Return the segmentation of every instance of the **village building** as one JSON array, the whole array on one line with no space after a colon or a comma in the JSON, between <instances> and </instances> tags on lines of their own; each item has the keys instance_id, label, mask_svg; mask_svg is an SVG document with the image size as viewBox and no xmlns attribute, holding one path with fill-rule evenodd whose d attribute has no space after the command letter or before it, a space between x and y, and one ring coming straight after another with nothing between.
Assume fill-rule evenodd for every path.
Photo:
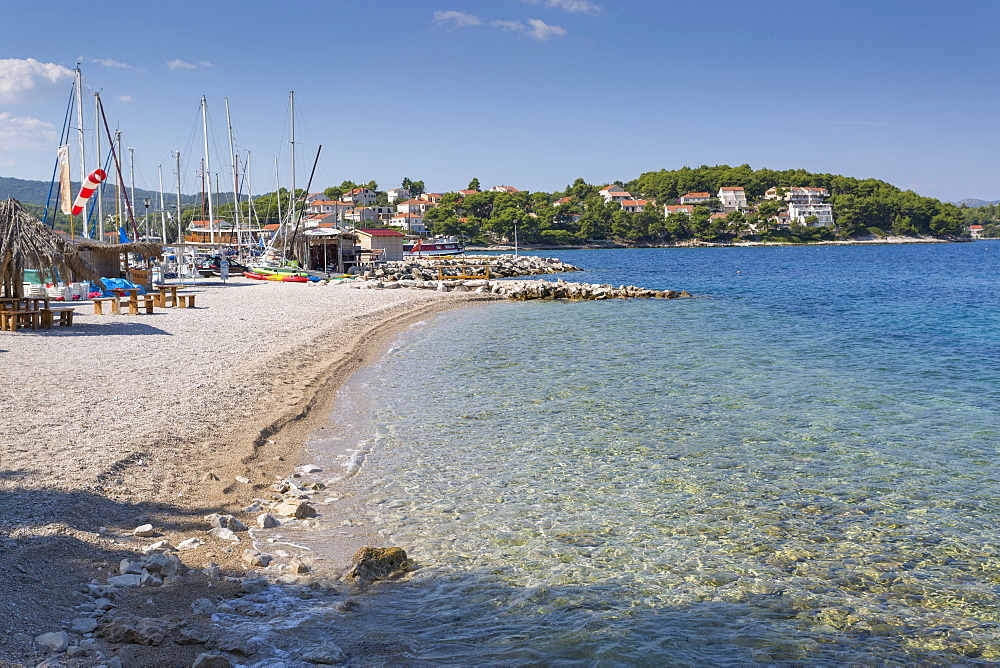
<instances>
[{"instance_id":1,"label":"village building","mask_svg":"<svg viewBox=\"0 0 1000 668\"><path fill-rule=\"evenodd\" d=\"M384 229L356 229L355 234L362 249L378 259L389 261L401 261L403 257L403 244L406 236L398 230Z\"/></svg>"},{"instance_id":2,"label":"village building","mask_svg":"<svg viewBox=\"0 0 1000 668\"><path fill-rule=\"evenodd\" d=\"M664 205L664 216L668 216L672 214L682 213L689 215L693 213L693 206L689 205Z\"/></svg>"},{"instance_id":3,"label":"village building","mask_svg":"<svg viewBox=\"0 0 1000 668\"><path fill-rule=\"evenodd\" d=\"M804 204L818 204L823 202L829 195L828 191L824 188L816 187L790 187L786 188L776 187L772 187L765 192L764 198L771 200L782 200L789 203Z\"/></svg>"},{"instance_id":4,"label":"village building","mask_svg":"<svg viewBox=\"0 0 1000 668\"><path fill-rule=\"evenodd\" d=\"M629 213L637 213L643 211L649 200L635 199L627 199L620 201L620 203L623 210Z\"/></svg>"},{"instance_id":5,"label":"village building","mask_svg":"<svg viewBox=\"0 0 1000 668\"><path fill-rule=\"evenodd\" d=\"M812 204L788 203L787 212L790 219L811 227L832 226L834 222L831 205L822 203ZM806 218L815 217L816 221L807 222Z\"/></svg>"},{"instance_id":6,"label":"village building","mask_svg":"<svg viewBox=\"0 0 1000 668\"><path fill-rule=\"evenodd\" d=\"M734 211L748 212L750 211L745 191L743 187L721 187L717 196L726 214Z\"/></svg>"},{"instance_id":7,"label":"village building","mask_svg":"<svg viewBox=\"0 0 1000 668\"><path fill-rule=\"evenodd\" d=\"M426 233L424 222L423 213L397 213L393 215L390 222L393 226L401 228L406 234L415 235L422 235Z\"/></svg>"},{"instance_id":8,"label":"village building","mask_svg":"<svg viewBox=\"0 0 1000 668\"><path fill-rule=\"evenodd\" d=\"M494 186L490 189L490 192L494 192L501 193L505 192L508 193L515 193L520 192L518 189L510 186L502 185Z\"/></svg>"},{"instance_id":9,"label":"village building","mask_svg":"<svg viewBox=\"0 0 1000 668\"><path fill-rule=\"evenodd\" d=\"M411 199L396 204L396 212L401 213L418 213L423 214L435 206L433 202L421 199Z\"/></svg>"},{"instance_id":10,"label":"village building","mask_svg":"<svg viewBox=\"0 0 1000 668\"><path fill-rule=\"evenodd\" d=\"M701 203L709 200L711 197L710 193L706 192L689 192L679 198L679 204L683 205Z\"/></svg>"},{"instance_id":11,"label":"village building","mask_svg":"<svg viewBox=\"0 0 1000 668\"><path fill-rule=\"evenodd\" d=\"M376 192L367 188L355 188L341 196L341 201L351 203L362 206L369 206L374 204L376 200Z\"/></svg>"},{"instance_id":12,"label":"village building","mask_svg":"<svg viewBox=\"0 0 1000 668\"><path fill-rule=\"evenodd\" d=\"M611 185L601 189L599 193L604 199L606 203L614 201L619 202L634 199L630 193L619 186L615 185Z\"/></svg>"},{"instance_id":13,"label":"village building","mask_svg":"<svg viewBox=\"0 0 1000 668\"><path fill-rule=\"evenodd\" d=\"M391 204L399 200L405 200L410 198L412 193L407 189L401 187L393 189L387 191L388 201Z\"/></svg>"}]
</instances>

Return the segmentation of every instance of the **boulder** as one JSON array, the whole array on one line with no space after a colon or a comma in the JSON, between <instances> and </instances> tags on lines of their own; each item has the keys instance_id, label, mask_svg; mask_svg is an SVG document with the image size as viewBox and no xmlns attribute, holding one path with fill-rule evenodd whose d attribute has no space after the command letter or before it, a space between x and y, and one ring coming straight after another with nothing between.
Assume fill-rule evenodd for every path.
<instances>
[{"instance_id":1,"label":"boulder","mask_svg":"<svg viewBox=\"0 0 1000 668\"><path fill-rule=\"evenodd\" d=\"M233 530L226 528L214 528L208 531L208 534L221 540L225 540L233 542L241 542L240 539Z\"/></svg>"},{"instance_id":2,"label":"boulder","mask_svg":"<svg viewBox=\"0 0 1000 668\"><path fill-rule=\"evenodd\" d=\"M381 548L366 546L358 550L352 557L352 566L344 576L363 582L368 582L378 579L384 579L406 571L408 564L407 556L404 550L398 547Z\"/></svg>"},{"instance_id":3,"label":"boulder","mask_svg":"<svg viewBox=\"0 0 1000 668\"><path fill-rule=\"evenodd\" d=\"M246 526L232 515L225 515L214 513L206 516L204 519L210 523L210 525L216 528L222 528L229 529L235 532L240 532L248 530Z\"/></svg>"},{"instance_id":4,"label":"boulder","mask_svg":"<svg viewBox=\"0 0 1000 668\"><path fill-rule=\"evenodd\" d=\"M105 616L99 627L99 635L114 643L122 643L158 646L170 637L174 625L167 620L155 618L142 618L126 613Z\"/></svg>"},{"instance_id":5,"label":"boulder","mask_svg":"<svg viewBox=\"0 0 1000 668\"><path fill-rule=\"evenodd\" d=\"M215 613L217 609L213 602L207 598L199 598L192 602L191 607L192 612L196 615L210 615Z\"/></svg>"},{"instance_id":6,"label":"boulder","mask_svg":"<svg viewBox=\"0 0 1000 668\"><path fill-rule=\"evenodd\" d=\"M82 617L73 620L70 627L70 631L76 634L81 635L92 632L97 629L98 623L96 619L89 617Z\"/></svg>"},{"instance_id":7,"label":"boulder","mask_svg":"<svg viewBox=\"0 0 1000 668\"><path fill-rule=\"evenodd\" d=\"M197 656L192 664L191 668L231 668L232 664L231 660L227 657L221 654L203 653Z\"/></svg>"},{"instance_id":8,"label":"boulder","mask_svg":"<svg viewBox=\"0 0 1000 668\"><path fill-rule=\"evenodd\" d=\"M298 499L286 499L279 504L274 510L276 514L302 519L311 517L315 517L317 513L315 509L307 503Z\"/></svg>"},{"instance_id":9,"label":"boulder","mask_svg":"<svg viewBox=\"0 0 1000 668\"><path fill-rule=\"evenodd\" d=\"M301 652L300 656L304 661L315 664L329 665L333 665L346 662L348 657L346 653L339 646L332 642L327 641L320 644L305 648Z\"/></svg>"},{"instance_id":10,"label":"boulder","mask_svg":"<svg viewBox=\"0 0 1000 668\"><path fill-rule=\"evenodd\" d=\"M107 581L109 585L120 587L137 587L141 586L141 578L140 574L124 574L122 575L109 577Z\"/></svg>"},{"instance_id":11,"label":"boulder","mask_svg":"<svg viewBox=\"0 0 1000 668\"><path fill-rule=\"evenodd\" d=\"M47 653L62 652L66 650L69 644L69 635L64 631L55 631L42 634L34 638L35 645L42 651Z\"/></svg>"},{"instance_id":12,"label":"boulder","mask_svg":"<svg viewBox=\"0 0 1000 668\"><path fill-rule=\"evenodd\" d=\"M272 515L268 513L263 513L257 517L257 523L260 528L272 528L280 526L280 521Z\"/></svg>"}]
</instances>

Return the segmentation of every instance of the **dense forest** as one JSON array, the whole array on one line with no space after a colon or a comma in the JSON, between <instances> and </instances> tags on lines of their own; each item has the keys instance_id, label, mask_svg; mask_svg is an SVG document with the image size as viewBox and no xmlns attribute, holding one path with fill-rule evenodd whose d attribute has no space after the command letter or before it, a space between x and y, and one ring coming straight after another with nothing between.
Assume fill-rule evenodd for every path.
<instances>
[{"instance_id":1,"label":"dense forest","mask_svg":"<svg viewBox=\"0 0 1000 668\"><path fill-rule=\"evenodd\" d=\"M614 182L638 198L649 202L642 212L628 213L617 202L605 202L598 191L606 184L590 184L579 178L559 192L479 192L463 196L456 193L444 193L439 205L425 213L424 223L431 233L461 237L476 242L510 242L516 237L524 243L573 244L604 240L659 244L697 240L723 242L744 239L798 242L852 238L857 236L914 235L965 236L968 225L984 225L984 236L1000 237L1000 204L977 207L958 206L897 188L883 181L793 170L752 169L749 165L723 165L648 172L629 182ZM812 227L793 222L790 227L780 228L771 221L783 203L762 199L767 188L796 186L822 187L828 190L835 220L833 227ZM664 215L663 205L677 203L677 198L688 192L716 193L724 186L743 186L753 211L712 216L719 211L717 199L695 206L692 212ZM287 189L253 197L253 207L245 196L239 204L241 220L249 217L262 225L277 222L288 213L290 199ZM150 213L152 233L159 231L158 195L137 191L136 219L141 233L146 212ZM0 179L3 196L22 196L24 202L38 203L40 182ZM368 187L377 193L376 204L388 204L387 195L375 182L346 182L322 190L327 199L336 199L355 187ZM183 196L181 224L207 217L202 196ZM232 193L220 195L216 201L217 218L232 220L236 216ZM173 198L167 198L168 242L176 235ZM424 192L424 182L405 179L404 184L414 196ZM304 206L305 190L298 189L295 199L298 207ZM56 219L56 228L67 229L61 213ZM473 179L467 190L479 189L479 179ZM153 202L152 210L142 207L146 197Z\"/></svg>"}]
</instances>

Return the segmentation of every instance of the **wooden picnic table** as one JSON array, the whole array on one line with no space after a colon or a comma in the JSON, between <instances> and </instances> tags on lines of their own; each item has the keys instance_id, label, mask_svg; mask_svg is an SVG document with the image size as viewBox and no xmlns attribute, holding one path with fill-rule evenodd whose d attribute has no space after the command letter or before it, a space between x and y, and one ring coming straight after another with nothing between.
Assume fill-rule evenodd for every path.
<instances>
[{"instance_id":1,"label":"wooden picnic table","mask_svg":"<svg viewBox=\"0 0 1000 668\"><path fill-rule=\"evenodd\" d=\"M49 307L52 298L44 297L8 297L0 299L0 331L8 331L15 332L22 327L33 329L46 328L52 328L54 310ZM60 314L60 323L66 325L64 317ZM68 315L68 320L71 327L72 316ZM61 311L66 309L56 309Z\"/></svg>"}]
</instances>

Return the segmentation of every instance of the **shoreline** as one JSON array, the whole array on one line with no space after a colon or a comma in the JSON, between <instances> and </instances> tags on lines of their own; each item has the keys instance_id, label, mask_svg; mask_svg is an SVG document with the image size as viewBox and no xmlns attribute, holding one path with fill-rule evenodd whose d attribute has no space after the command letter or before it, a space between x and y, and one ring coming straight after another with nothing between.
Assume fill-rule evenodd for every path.
<instances>
[{"instance_id":1,"label":"shoreline","mask_svg":"<svg viewBox=\"0 0 1000 668\"><path fill-rule=\"evenodd\" d=\"M0 619L10 631L0 643L0 661L39 661L45 656L31 647L36 635L67 628L67 620L78 618L79 589L95 578L103 584L122 558L136 557L139 548L156 540L180 541L195 536L206 542L202 548L176 554L192 572L170 586L126 591L118 609L147 609L157 616L190 617L192 599L236 596L239 580L214 581L200 573L210 562L238 575L252 571L239 560L246 543L234 546L208 536L204 514L219 512L250 519L240 508L266 493L276 478L289 475L301 456L307 435L328 417L339 388L357 370L378 359L396 333L437 313L493 298L467 293L447 294L418 291L361 291L335 287L236 280L225 286L199 284L199 309L161 309L153 316L93 316L82 303L74 327L38 333L22 332L0 336L0 354L16 369L2 381L11 400L0 422L7 436L0 463L0 572L6 581ZM191 665L193 647L166 643L160 647L129 646L133 662ZM156 538L135 538L131 530L147 521L154 526ZM106 651L104 661L115 655L107 643L82 635Z\"/></svg>"},{"instance_id":2,"label":"shoreline","mask_svg":"<svg viewBox=\"0 0 1000 668\"><path fill-rule=\"evenodd\" d=\"M520 244L517 249L524 251L596 250L672 248L697 248L819 246L927 244L932 243L970 243L981 239L944 239L933 237L902 237L890 236L867 239L829 240L799 243L758 241L715 242L693 241L674 244L636 244L611 242L565 246L541 244ZM502 252L515 251L515 246L499 244L494 246L468 246L465 251L469 253Z\"/></svg>"}]
</instances>

